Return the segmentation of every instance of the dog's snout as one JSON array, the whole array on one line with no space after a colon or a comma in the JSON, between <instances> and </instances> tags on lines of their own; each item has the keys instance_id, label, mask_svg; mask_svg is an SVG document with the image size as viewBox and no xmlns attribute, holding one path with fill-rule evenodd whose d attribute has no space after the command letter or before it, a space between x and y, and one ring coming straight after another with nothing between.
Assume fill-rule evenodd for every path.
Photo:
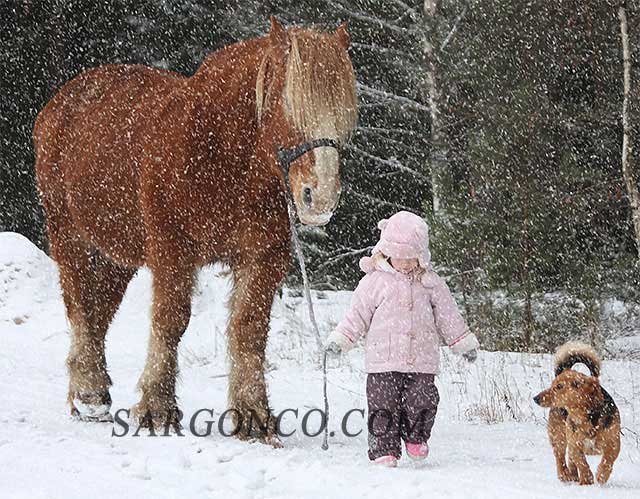
<instances>
[{"instance_id":1,"label":"dog's snout","mask_svg":"<svg viewBox=\"0 0 640 499\"><path fill-rule=\"evenodd\" d=\"M537 395L533 398L533 399L536 404L540 405L541 397L541 395L539 394Z\"/></svg>"}]
</instances>

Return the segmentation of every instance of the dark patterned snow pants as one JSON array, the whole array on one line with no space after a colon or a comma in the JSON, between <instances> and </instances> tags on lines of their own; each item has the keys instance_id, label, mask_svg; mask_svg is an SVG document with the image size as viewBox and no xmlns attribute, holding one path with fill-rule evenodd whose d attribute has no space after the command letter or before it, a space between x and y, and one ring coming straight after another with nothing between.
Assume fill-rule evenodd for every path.
<instances>
[{"instance_id":1,"label":"dark patterned snow pants","mask_svg":"<svg viewBox=\"0 0 640 499\"><path fill-rule=\"evenodd\" d=\"M439 394L434 382L434 375L423 373L406 373L393 371L391 372L369 373L367 377L368 423L369 458L373 460L381 456L390 455L401 458L401 441L413 443L426 443L430 437L436 414L439 400Z\"/></svg>"}]
</instances>

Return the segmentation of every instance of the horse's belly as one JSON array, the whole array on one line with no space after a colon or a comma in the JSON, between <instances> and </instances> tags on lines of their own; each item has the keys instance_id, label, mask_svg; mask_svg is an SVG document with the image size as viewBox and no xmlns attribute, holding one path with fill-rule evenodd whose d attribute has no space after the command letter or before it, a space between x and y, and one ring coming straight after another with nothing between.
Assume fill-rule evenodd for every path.
<instances>
[{"instance_id":1,"label":"horse's belly","mask_svg":"<svg viewBox=\"0 0 640 499\"><path fill-rule=\"evenodd\" d=\"M67 203L75 223L83 235L95 247L115 261L129 266L140 266L144 264L144 244L146 236L139 206L137 180L130 175L119 175L120 172L107 168L100 170L94 168L80 178L72 178L66 183Z\"/></svg>"}]
</instances>

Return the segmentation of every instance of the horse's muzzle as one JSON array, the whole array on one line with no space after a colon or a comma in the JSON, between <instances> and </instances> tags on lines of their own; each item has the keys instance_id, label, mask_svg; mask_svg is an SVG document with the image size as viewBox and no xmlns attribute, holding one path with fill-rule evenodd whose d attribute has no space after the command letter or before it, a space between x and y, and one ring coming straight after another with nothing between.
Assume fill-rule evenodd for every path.
<instances>
[{"instance_id":1,"label":"horse's muzzle","mask_svg":"<svg viewBox=\"0 0 640 499\"><path fill-rule=\"evenodd\" d=\"M299 212L299 217L302 223L306 225L317 226L321 226L325 225L329 222L333 215L333 211L325 213L318 215L301 215Z\"/></svg>"}]
</instances>

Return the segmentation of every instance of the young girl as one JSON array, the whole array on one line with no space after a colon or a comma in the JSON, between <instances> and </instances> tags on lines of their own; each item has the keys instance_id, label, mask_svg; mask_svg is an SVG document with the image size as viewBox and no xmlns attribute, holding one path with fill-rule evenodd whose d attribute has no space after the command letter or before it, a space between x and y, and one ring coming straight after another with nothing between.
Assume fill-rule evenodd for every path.
<instances>
[{"instance_id":1,"label":"young girl","mask_svg":"<svg viewBox=\"0 0 640 499\"><path fill-rule=\"evenodd\" d=\"M439 346L441 338L456 353L462 354L470 363L476 359L479 344L475 336L468 329L445 282L431 269L427 224L419 217L409 212L402 211L378 223L382 236L372 251L372 256L360 259L360 268L366 273L353 293L350 309L325 342L326 351L337 354L348 350L366 333L365 364L368 375L366 388L368 404L369 459L378 464L395 467L401 455L401 439L405 442L407 455L415 459L425 459L429 451L428 444L440 397L433 380L439 369Z\"/></svg>"}]
</instances>

